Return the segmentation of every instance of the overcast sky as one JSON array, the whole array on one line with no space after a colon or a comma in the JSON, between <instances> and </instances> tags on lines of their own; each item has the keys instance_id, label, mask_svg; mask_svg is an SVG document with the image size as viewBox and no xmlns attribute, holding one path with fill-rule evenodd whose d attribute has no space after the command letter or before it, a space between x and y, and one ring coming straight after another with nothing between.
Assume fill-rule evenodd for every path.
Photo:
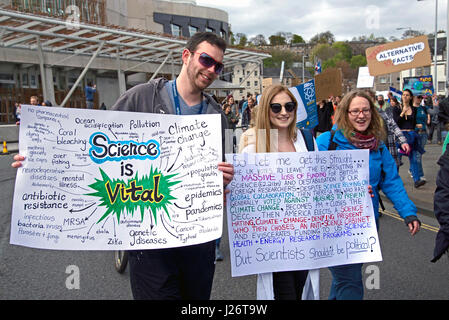
<instances>
[{"instance_id":1,"label":"overcast sky","mask_svg":"<svg viewBox=\"0 0 449 320\"><path fill-rule=\"evenodd\" d=\"M280 31L289 32L300 35L307 41L316 34L330 30L334 35L337 41L344 40L350 40L354 37L364 35L368 36L373 33L377 37L382 36L388 39L391 35L400 39L404 30L395 30L401 27L408 27L428 33L433 33L435 29L435 0L426 0L422 1L412 0L362 0L356 1L350 0L197 0L197 5L218 8L224 10L228 13L232 31L236 33L244 33L250 38L258 34L263 34L268 42L268 37ZM447 30L447 0L438 0L438 30Z\"/></svg>"}]
</instances>

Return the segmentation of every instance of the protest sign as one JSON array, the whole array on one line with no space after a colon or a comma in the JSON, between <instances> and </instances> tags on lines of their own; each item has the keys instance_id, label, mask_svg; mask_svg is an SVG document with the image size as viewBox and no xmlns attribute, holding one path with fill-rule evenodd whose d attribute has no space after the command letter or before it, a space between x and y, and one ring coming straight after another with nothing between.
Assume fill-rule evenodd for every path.
<instances>
[{"instance_id":1,"label":"protest sign","mask_svg":"<svg viewBox=\"0 0 449 320\"><path fill-rule=\"evenodd\" d=\"M233 180L228 187L230 192L227 196L227 215L231 262L232 276L240 276L260 273L299 270L307 270L345 264L371 262L382 260L371 198L368 192L369 176L369 150L348 150L301 153L274 153L232 154L226 155L227 161L234 164L235 175Z\"/></svg>"},{"instance_id":2,"label":"protest sign","mask_svg":"<svg viewBox=\"0 0 449 320\"><path fill-rule=\"evenodd\" d=\"M428 95L432 96L434 92L434 88L433 84L432 75L426 75L428 76L410 77L405 77L403 80L403 90L407 89L411 90L414 96L423 95Z\"/></svg>"},{"instance_id":3,"label":"protest sign","mask_svg":"<svg viewBox=\"0 0 449 320\"><path fill-rule=\"evenodd\" d=\"M316 97L317 101L326 100L331 96L337 96L342 95L342 84L343 82L341 69L337 68L327 68L324 72L319 74L315 75L314 79L315 81Z\"/></svg>"},{"instance_id":4,"label":"protest sign","mask_svg":"<svg viewBox=\"0 0 449 320\"><path fill-rule=\"evenodd\" d=\"M374 77L370 75L368 67L359 67L357 83L357 88L373 88L374 84Z\"/></svg>"},{"instance_id":5,"label":"protest sign","mask_svg":"<svg viewBox=\"0 0 449 320\"><path fill-rule=\"evenodd\" d=\"M296 127L301 128L311 129L318 125L318 119L316 103L315 88L315 84L313 79L294 87L289 88L290 92L294 95L298 103L297 114L297 120Z\"/></svg>"},{"instance_id":6,"label":"protest sign","mask_svg":"<svg viewBox=\"0 0 449 320\"><path fill-rule=\"evenodd\" d=\"M223 203L222 174L216 167L221 158L221 115L182 116L110 111L22 106L22 113L19 137L21 154L27 157L22 168L18 169L15 188L11 224L11 243L35 248L73 250L107 250L156 249L191 245L213 240L221 236Z\"/></svg>"},{"instance_id":7,"label":"protest sign","mask_svg":"<svg viewBox=\"0 0 449 320\"><path fill-rule=\"evenodd\" d=\"M375 76L385 74L431 65L431 56L427 36L418 36L420 37L411 38L393 42L383 44L378 46L372 47L366 49L366 54L369 71L371 76Z\"/></svg>"}]
</instances>

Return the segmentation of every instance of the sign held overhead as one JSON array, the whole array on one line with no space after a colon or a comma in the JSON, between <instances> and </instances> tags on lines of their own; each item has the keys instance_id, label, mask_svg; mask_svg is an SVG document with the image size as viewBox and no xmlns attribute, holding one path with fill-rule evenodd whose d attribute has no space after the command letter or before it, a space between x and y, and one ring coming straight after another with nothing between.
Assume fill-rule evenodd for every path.
<instances>
[{"instance_id":1,"label":"sign held overhead","mask_svg":"<svg viewBox=\"0 0 449 320\"><path fill-rule=\"evenodd\" d=\"M418 67L427 66L431 64L431 56L427 36L421 36L417 37L384 44L366 49L366 54L370 76L375 76L411 69Z\"/></svg>"}]
</instances>

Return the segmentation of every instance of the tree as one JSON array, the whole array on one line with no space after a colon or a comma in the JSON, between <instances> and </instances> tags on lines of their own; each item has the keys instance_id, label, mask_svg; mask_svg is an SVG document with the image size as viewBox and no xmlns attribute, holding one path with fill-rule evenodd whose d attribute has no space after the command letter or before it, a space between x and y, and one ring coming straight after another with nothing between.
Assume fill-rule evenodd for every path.
<instances>
[{"instance_id":1,"label":"tree","mask_svg":"<svg viewBox=\"0 0 449 320\"><path fill-rule=\"evenodd\" d=\"M325 61L333 58L337 53L337 49L330 47L332 46L326 43L322 43L324 44L318 44L313 48L311 53L314 60L318 60Z\"/></svg>"},{"instance_id":2,"label":"tree","mask_svg":"<svg viewBox=\"0 0 449 320\"><path fill-rule=\"evenodd\" d=\"M264 68L268 68L275 67L280 68L281 66L282 61L286 62L285 63L285 69L290 68L292 67L293 63L294 62L298 62L302 61L301 57L293 52L292 51L276 49L272 49L271 51L270 49L271 58L267 58L263 60L264 62Z\"/></svg>"},{"instance_id":3,"label":"tree","mask_svg":"<svg viewBox=\"0 0 449 320\"><path fill-rule=\"evenodd\" d=\"M403 36L402 34L402 39L417 37L418 36L426 34L422 31L407 29L409 30L404 31Z\"/></svg>"},{"instance_id":4,"label":"tree","mask_svg":"<svg viewBox=\"0 0 449 320\"><path fill-rule=\"evenodd\" d=\"M309 43L314 44L323 43L332 44L334 41L335 43L335 37L330 31L326 31L326 32L319 33L310 39Z\"/></svg>"},{"instance_id":5,"label":"tree","mask_svg":"<svg viewBox=\"0 0 449 320\"><path fill-rule=\"evenodd\" d=\"M249 40L250 44L254 45L255 46L260 46L267 45L267 42L263 34L259 34L254 37L253 37Z\"/></svg>"},{"instance_id":6,"label":"tree","mask_svg":"<svg viewBox=\"0 0 449 320\"><path fill-rule=\"evenodd\" d=\"M285 45L286 43L286 38L280 35L272 35L269 37L270 45L274 46L281 45Z\"/></svg>"},{"instance_id":7,"label":"tree","mask_svg":"<svg viewBox=\"0 0 449 320\"><path fill-rule=\"evenodd\" d=\"M235 45L236 40L233 32L231 30L230 33L230 43L231 45Z\"/></svg>"},{"instance_id":8,"label":"tree","mask_svg":"<svg viewBox=\"0 0 449 320\"><path fill-rule=\"evenodd\" d=\"M350 63L351 68L356 69L357 69L360 67L365 66L367 65L367 61L365 56L361 55L356 55L351 58Z\"/></svg>"},{"instance_id":9,"label":"tree","mask_svg":"<svg viewBox=\"0 0 449 320\"><path fill-rule=\"evenodd\" d=\"M305 41L302 37L302 36L295 34L293 34L291 42L291 44L301 43L305 43Z\"/></svg>"},{"instance_id":10,"label":"tree","mask_svg":"<svg viewBox=\"0 0 449 320\"><path fill-rule=\"evenodd\" d=\"M235 34L235 42L238 46L243 47L245 46L247 42L247 38L246 34L242 33L239 33Z\"/></svg>"},{"instance_id":11,"label":"tree","mask_svg":"<svg viewBox=\"0 0 449 320\"><path fill-rule=\"evenodd\" d=\"M348 43L340 41L336 42L335 41L332 45L332 48L336 49L338 53L336 54L339 55L339 59L337 60L344 60L349 62L352 56L352 49L349 45Z\"/></svg>"}]
</instances>

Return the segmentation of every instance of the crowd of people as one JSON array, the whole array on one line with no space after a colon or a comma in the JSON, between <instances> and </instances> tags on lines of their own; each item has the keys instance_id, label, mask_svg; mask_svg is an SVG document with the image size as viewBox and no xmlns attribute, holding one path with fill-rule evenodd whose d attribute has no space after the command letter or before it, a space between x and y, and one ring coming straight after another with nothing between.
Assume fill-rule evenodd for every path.
<instances>
[{"instance_id":1,"label":"crowd of people","mask_svg":"<svg viewBox=\"0 0 449 320\"><path fill-rule=\"evenodd\" d=\"M88 109L94 109L94 96L97 90L96 85L89 81L85 87L86 107ZM40 102L39 97L35 95L31 96L29 101L29 105L38 106L53 106L52 101L47 100ZM21 113L21 103L16 102L14 105L15 110L14 111L15 120L17 125L21 124L20 123ZM106 110L106 106L103 102L100 107L101 110Z\"/></svg>"},{"instance_id":2,"label":"crowd of people","mask_svg":"<svg viewBox=\"0 0 449 320\"><path fill-rule=\"evenodd\" d=\"M199 32L190 38L182 54L182 69L176 80L156 79L134 87L121 96L112 109L122 111L187 115L208 114L221 114L223 147L226 128L244 127L245 131L238 142L240 152L251 153L280 152L303 152L319 150L345 150L366 149L370 150L369 180L376 223L378 228L379 190L383 191L392 201L403 219L411 235L415 235L421 228L415 205L408 197L398 172L403 156L409 157L411 173L417 189L425 183L421 156L429 139L437 128L437 142L441 143L447 134L449 121L449 102L433 97L424 104L422 97L414 97L410 91L404 90L400 103L392 95L387 101L381 96L374 97L371 92L356 90L339 97L332 97L317 104L319 123L310 137L311 143L307 143L308 131L296 128L297 101L287 88L281 85L273 85L264 90L258 104L256 96L248 95L246 100L238 103L229 95L221 106L204 91L218 76L223 69L223 59L227 44L213 33ZM219 242L215 241L184 247L153 250L136 250L129 253L131 290L135 299L197 299L206 300L210 298ZM282 300L289 299L300 300L310 272L306 270L276 272L258 275L258 298ZM362 267L361 263L331 267L332 281L329 299L363 299ZM223 175L223 185L227 186L233 179L234 171L232 164L220 161L217 166ZM13 167L19 168L25 160L23 155L15 155ZM270 129L278 130L278 142L270 141ZM398 151L396 156L392 155L391 150ZM443 123L439 131L437 123Z\"/></svg>"}]
</instances>

